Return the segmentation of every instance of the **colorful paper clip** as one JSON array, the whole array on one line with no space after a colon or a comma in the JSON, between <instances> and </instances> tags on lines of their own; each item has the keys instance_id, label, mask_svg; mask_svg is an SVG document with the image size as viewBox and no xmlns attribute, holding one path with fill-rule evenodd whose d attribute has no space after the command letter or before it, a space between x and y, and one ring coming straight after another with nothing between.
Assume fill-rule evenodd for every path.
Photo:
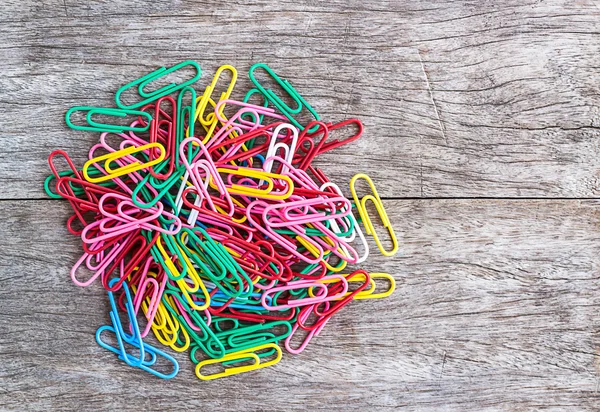
<instances>
[{"instance_id":1,"label":"colorful paper clip","mask_svg":"<svg viewBox=\"0 0 600 412\"><path fill-rule=\"evenodd\" d=\"M141 107L158 99L181 89L196 82L201 77L201 69L198 63L190 60L180 63L168 69L164 67L160 68L129 83L118 89L115 95L115 101L118 107L122 109L135 109ZM163 86L151 92L146 92L144 89L151 83L187 66L192 67L196 72L192 78L178 84L170 83L169 85ZM139 95L144 99L136 103L127 105L121 102L121 95L126 91L137 86Z\"/></svg>"},{"instance_id":2,"label":"colorful paper clip","mask_svg":"<svg viewBox=\"0 0 600 412\"><path fill-rule=\"evenodd\" d=\"M260 92L296 126L299 130L304 130L304 128L294 116L299 114L305 108L311 113L315 120L319 121L320 117L316 112L292 86L287 80L282 80L273 71L270 67L263 63L257 63L250 68L249 75L250 79L254 84L259 92ZM270 89L265 88L256 78L254 73L257 68L263 69L276 83L280 85L283 89L296 104L297 107L291 108L274 92Z\"/></svg>"},{"instance_id":3,"label":"colorful paper clip","mask_svg":"<svg viewBox=\"0 0 600 412\"><path fill-rule=\"evenodd\" d=\"M364 224L366 233L372 235L378 247L383 255L388 256L392 256L396 254L398 250L398 244L397 239L381 200L375 187L374 184L369 176L363 173L358 173L350 180L350 186L351 192L363 223ZM388 251L384 248L376 232L368 214L366 205L369 200L374 204L382 222L384 227L387 228L392 242L392 249ZM356 183L358 179L363 179L367 181L373 193L368 195L359 200L356 190Z\"/></svg>"},{"instance_id":4,"label":"colorful paper clip","mask_svg":"<svg viewBox=\"0 0 600 412\"><path fill-rule=\"evenodd\" d=\"M109 132L120 133L126 131L139 132L143 132L147 131L149 127L149 123L152 119L151 115L145 112L125 109L106 108L83 106L77 106L68 110L65 116L65 120L68 126L75 130L93 131L100 132ZM139 126L135 124L127 125L109 124L99 123L92 119L94 115L101 115L113 117L119 119L128 116L138 116L145 117L148 123L144 126ZM77 125L72 122L71 117L75 112L85 112L88 125Z\"/></svg>"},{"instance_id":5,"label":"colorful paper clip","mask_svg":"<svg viewBox=\"0 0 600 412\"><path fill-rule=\"evenodd\" d=\"M273 343L269 343L261 345L248 349L230 353L219 359L208 359L197 364L195 371L198 378L202 380L209 380L238 374L260 369L277 364L282 359L282 352L279 346ZM201 368L207 365L220 363L224 365L229 365L233 363L240 363L251 360L252 364L227 368L222 372L209 375L205 375L201 374ZM274 359L263 363L256 352L269 349L274 350L277 356Z\"/></svg>"}]
</instances>

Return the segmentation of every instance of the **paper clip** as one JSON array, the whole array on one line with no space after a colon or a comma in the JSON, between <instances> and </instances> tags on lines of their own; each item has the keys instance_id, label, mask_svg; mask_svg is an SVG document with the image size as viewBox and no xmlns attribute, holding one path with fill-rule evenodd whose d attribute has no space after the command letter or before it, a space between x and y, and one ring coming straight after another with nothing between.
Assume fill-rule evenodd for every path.
<instances>
[{"instance_id":1,"label":"paper clip","mask_svg":"<svg viewBox=\"0 0 600 412\"><path fill-rule=\"evenodd\" d=\"M252 371L271 366L279 362L282 357L282 352L279 346L273 343L267 343L269 344L260 345L250 349L230 353L219 359L210 359L200 362L196 367L196 376L202 380L210 380ZM226 368L224 372L217 373L209 375L202 375L200 371L203 366L220 363L227 365L233 363L233 361L241 362L248 361L252 361L251 365L246 365L229 368ZM273 360L266 362L262 362L256 353L263 350L267 350L269 349L275 351L277 355Z\"/></svg>"},{"instance_id":2,"label":"paper clip","mask_svg":"<svg viewBox=\"0 0 600 412\"><path fill-rule=\"evenodd\" d=\"M361 263L366 261L370 251L368 243L361 229L352 212L350 212L348 216L353 226L353 231L351 237L348 239L349 243L353 241L357 234L363 246L364 251L363 255L359 257L356 263ZM341 196L343 196L341 189L334 183L330 182L325 182L319 189L324 190L330 188L334 191ZM336 222L332 220L332 227L335 233L339 233L340 229Z\"/></svg>"},{"instance_id":3,"label":"paper clip","mask_svg":"<svg viewBox=\"0 0 600 412\"><path fill-rule=\"evenodd\" d=\"M175 358L161 350L147 343L143 343L144 348L146 353L150 354L152 356L150 361L146 361L137 366L139 368L153 375L163 379L171 379L177 375L179 371L179 364ZM106 325L99 328L96 332L96 341L101 347L119 355L119 359L124 360L124 359L121 353L118 349L103 341L101 337L104 332L108 331L116 334L114 327ZM157 359L157 355L165 359L173 365L173 370L169 373L160 372L150 367L153 366ZM136 343L129 343L135 347Z\"/></svg>"},{"instance_id":4,"label":"paper clip","mask_svg":"<svg viewBox=\"0 0 600 412\"><path fill-rule=\"evenodd\" d=\"M342 146L356 140L362 135L364 128L362 122L358 119L348 119L341 122L335 124L327 123L327 130L330 132L334 130L342 128L349 125L354 124L358 127L358 132L353 135L342 140L336 139L332 141L326 143L319 149L317 154L321 154L331 150Z\"/></svg>"},{"instance_id":5,"label":"paper clip","mask_svg":"<svg viewBox=\"0 0 600 412\"><path fill-rule=\"evenodd\" d=\"M206 128L206 135L202 142L206 143L211 138L219 120L215 113L210 113L203 119L203 114L206 109L211 96L222 72L226 70L231 71L231 80L225 92L220 95L218 102L229 99L235 85L237 78L237 71L232 65L224 65L219 67L210 85L206 87L206 88L199 100L195 114L195 118ZM224 104L219 106L218 111L221 116L223 116Z\"/></svg>"},{"instance_id":6,"label":"paper clip","mask_svg":"<svg viewBox=\"0 0 600 412\"><path fill-rule=\"evenodd\" d=\"M382 292L375 293L375 288L365 291L358 293L354 298L355 300L370 299L375 299L384 298L390 296L394 292L396 285L395 279L391 275L387 273L370 273L370 278L374 283L375 286L377 282L374 282L375 279L384 279L388 281L390 285L388 289Z\"/></svg>"},{"instance_id":7,"label":"paper clip","mask_svg":"<svg viewBox=\"0 0 600 412\"><path fill-rule=\"evenodd\" d=\"M296 354L303 352L313 338L315 336L319 334L326 324L327 320L320 326L321 327L308 331L305 337L300 346L296 348L292 348L291 341L299 329L299 324L297 323L293 326L292 333L285 339L284 344L285 348L289 353ZM313 310L314 310L314 305L306 307L311 310L305 310L298 314L298 318L299 322L305 323ZM329 307L329 303L327 302L322 303L326 306L327 310Z\"/></svg>"},{"instance_id":8,"label":"paper clip","mask_svg":"<svg viewBox=\"0 0 600 412\"><path fill-rule=\"evenodd\" d=\"M276 155L279 150L282 150L285 154L284 160L291 165L296 149L296 145L298 141L298 131L294 126L284 123L277 126L274 130L270 140L269 147L265 156L265 162L262 169L266 172L272 172L273 161L272 157ZM291 144L286 143L276 141L282 129L287 129L292 132ZM288 166L284 164L280 173L286 173L290 170Z\"/></svg>"},{"instance_id":9,"label":"paper clip","mask_svg":"<svg viewBox=\"0 0 600 412\"><path fill-rule=\"evenodd\" d=\"M392 256L396 254L398 250L398 245L396 236L384 208L383 204L371 179L369 176L363 173L358 173L350 180L350 189L362 221L365 227L366 233L372 235L381 253L386 256ZM367 211L366 208L366 203L369 201L373 202L385 228L387 228L392 241L392 248L390 251L386 251L381 242L373 226ZM360 201L357 195L355 186L358 179L363 179L367 181L372 191L372 194L364 196Z\"/></svg>"},{"instance_id":10,"label":"paper clip","mask_svg":"<svg viewBox=\"0 0 600 412\"><path fill-rule=\"evenodd\" d=\"M384 298L390 296L395 289L395 280L389 273L370 273L370 285L368 289L365 289L354 295L354 300L375 299ZM376 285L375 279L384 279L388 281L390 285L387 289L382 292L375 293ZM366 279L366 275L359 273L350 280L348 280L348 283L364 283ZM308 294L311 298L316 296L312 287L308 289ZM333 300L340 300L349 295L349 291L343 296ZM326 283L338 282L338 279L332 279L325 282Z\"/></svg>"},{"instance_id":11,"label":"paper clip","mask_svg":"<svg viewBox=\"0 0 600 412\"><path fill-rule=\"evenodd\" d=\"M152 119L151 114L141 111L111 108L107 108L84 106L75 106L68 110L65 116L65 120L68 126L76 130L103 132L107 132L120 133L125 131L140 132L148 131L149 123ZM108 124L99 123L93 120L93 115L100 115L123 118L129 115L145 117L148 123L146 126L135 126ZM71 119L72 114L78 111L87 112L86 119L88 126L77 125L72 122Z\"/></svg>"},{"instance_id":12,"label":"paper clip","mask_svg":"<svg viewBox=\"0 0 600 412\"><path fill-rule=\"evenodd\" d=\"M162 67L127 84L118 89L115 95L115 101L118 107L122 109L135 109L143 106L159 98L167 95L194 83L201 77L201 69L198 63L189 60L180 63L170 68ZM196 73L192 78L179 84L172 83L149 93L144 91L144 88L150 83L180 69L186 66L190 66L194 68ZM138 85L138 93L144 99L136 103L128 105L124 104L120 101L121 94L126 91Z\"/></svg>"},{"instance_id":13,"label":"paper clip","mask_svg":"<svg viewBox=\"0 0 600 412\"><path fill-rule=\"evenodd\" d=\"M269 289L262 294L261 302L264 308L270 310L276 310L287 309L293 307L302 306L334 300L339 298L343 298L348 288L348 284L346 278L340 275L332 275L313 281L303 280L290 282L286 285ZM320 293L311 297L299 299L291 300L284 304L279 304L269 305L266 300L270 295L278 292L302 289L314 288L315 287L319 288ZM328 296L328 292L326 284L335 281L342 283L342 290L332 296Z\"/></svg>"},{"instance_id":14,"label":"paper clip","mask_svg":"<svg viewBox=\"0 0 600 412\"><path fill-rule=\"evenodd\" d=\"M316 112L292 86L287 80L281 80L265 63L258 63L251 66L249 73L249 77L259 91L283 113L293 124L293 125L304 131L304 127L292 116L299 114L304 107L314 116L315 120L320 120L319 116ZM296 103L297 107L295 108L291 108L278 96L270 89L265 89L255 78L254 72L257 68L261 68L286 91L291 99Z\"/></svg>"},{"instance_id":15,"label":"paper clip","mask_svg":"<svg viewBox=\"0 0 600 412\"><path fill-rule=\"evenodd\" d=\"M263 199L284 200L290 197L294 189L294 185L291 179L286 175L267 172L260 170L235 166L218 167L217 172L231 176L240 176L258 179L267 183L266 187L254 187L247 185L231 183L227 186L227 191L231 194L237 194L251 196ZM277 182L284 182L283 189L279 191L274 190ZM231 182L231 178L227 181ZM279 183L277 186L281 186Z\"/></svg>"},{"instance_id":16,"label":"paper clip","mask_svg":"<svg viewBox=\"0 0 600 412\"><path fill-rule=\"evenodd\" d=\"M165 148L159 143L150 143L143 146L124 149L110 153L91 159L85 163L82 172L86 180L93 183L103 182L117 177L150 167L161 162L165 157ZM118 160L131 155L143 152L147 150L152 150L157 148L161 154L158 157L145 163L138 161L133 162L113 170L110 166L111 162ZM105 160L104 169L108 172L106 175L94 178L89 175L88 171L91 166Z\"/></svg>"}]
</instances>

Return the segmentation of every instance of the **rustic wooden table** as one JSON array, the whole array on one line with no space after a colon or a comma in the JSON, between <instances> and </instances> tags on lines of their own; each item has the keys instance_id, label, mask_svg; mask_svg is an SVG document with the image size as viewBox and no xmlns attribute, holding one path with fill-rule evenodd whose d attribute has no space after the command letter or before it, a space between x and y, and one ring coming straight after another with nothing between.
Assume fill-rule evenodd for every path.
<instances>
[{"instance_id":1,"label":"rustic wooden table","mask_svg":"<svg viewBox=\"0 0 600 412\"><path fill-rule=\"evenodd\" d=\"M402 407L425 410L599 410L600 320L599 236L600 58L600 0L410 1L397 0L263 1L164 1L4 0L0 6L0 188L0 409L33 410L163 409L236 410L388 410ZM327 121L359 116L367 128L362 140L322 156L318 164L343 187L357 170L367 172L375 179L401 243L401 253L391 260L374 255L365 268L394 274L398 290L387 300L358 302L341 311L301 356L287 356L273 368L212 382L198 382L185 354L178 355L183 371L169 383L128 367L97 346L93 334L99 325L108 323L107 297L101 286L75 287L68 274L80 251L79 242L64 229L70 206L45 197L41 183L49 171L45 160L52 149L63 148L81 165L98 134L72 131L63 124L66 109L77 104L107 106L119 86L162 65L168 66L186 59L196 59L203 67L205 83L221 64L232 64L241 71L240 89L249 86L245 74L252 63L264 61L288 78Z\"/></svg>"}]
</instances>

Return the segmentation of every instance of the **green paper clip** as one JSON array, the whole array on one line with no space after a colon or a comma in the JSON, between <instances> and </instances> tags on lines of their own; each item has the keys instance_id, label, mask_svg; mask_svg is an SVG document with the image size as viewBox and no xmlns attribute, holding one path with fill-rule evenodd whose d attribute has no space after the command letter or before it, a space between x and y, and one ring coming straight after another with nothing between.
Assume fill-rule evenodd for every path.
<instances>
[{"instance_id":1,"label":"green paper clip","mask_svg":"<svg viewBox=\"0 0 600 412\"><path fill-rule=\"evenodd\" d=\"M65 120L68 126L75 130L121 133L125 131L140 132L148 131L152 119L152 115L146 112L133 110L112 108L107 108L84 106L76 106L69 109L65 116ZM123 118L128 115L141 116L146 117L146 127L139 126L121 125L98 123L92 119L93 115L102 115ZM74 124L70 118L72 114L77 111L87 112L86 119L88 125L86 126Z\"/></svg>"},{"instance_id":2,"label":"green paper clip","mask_svg":"<svg viewBox=\"0 0 600 412\"><path fill-rule=\"evenodd\" d=\"M249 73L249 77L259 91L283 113L290 121L293 124L301 130L304 130L304 126L299 123L293 116L299 114L305 107L314 117L316 121L320 120L319 116L316 112L292 86L287 80L281 80L265 63L258 63L251 66ZM255 79L254 71L258 68L262 68L284 89L296 104L298 106L292 110L285 102L270 89L266 89ZM315 125L309 132L313 132L317 130L319 126Z\"/></svg>"},{"instance_id":3,"label":"green paper clip","mask_svg":"<svg viewBox=\"0 0 600 412\"><path fill-rule=\"evenodd\" d=\"M115 95L115 101L118 107L122 109L135 109L143 106L161 97L165 96L196 82L201 76L201 69L198 63L190 60L179 63L169 69L162 67L125 85L118 89ZM196 70L196 74L191 79L179 84L172 83L162 87L152 92L145 92L144 89L147 85L156 80L180 69L186 66L191 66ZM138 93L144 100L130 105L125 105L119 100L122 93L138 85Z\"/></svg>"}]
</instances>

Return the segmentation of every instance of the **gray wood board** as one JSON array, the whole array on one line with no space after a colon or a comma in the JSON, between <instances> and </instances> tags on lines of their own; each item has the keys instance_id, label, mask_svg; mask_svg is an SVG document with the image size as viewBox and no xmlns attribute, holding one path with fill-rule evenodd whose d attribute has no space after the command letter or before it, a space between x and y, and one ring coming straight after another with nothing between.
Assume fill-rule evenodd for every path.
<instances>
[{"instance_id":1,"label":"gray wood board","mask_svg":"<svg viewBox=\"0 0 600 412\"><path fill-rule=\"evenodd\" d=\"M81 166L91 145L97 142L98 134L68 130L64 123L64 112L75 104L111 106L116 88L149 71L187 59L197 59L205 70L199 85L204 88L219 65L230 63L240 70L240 90L248 89L247 70L252 63L265 61L284 77L289 79L326 120L336 121L358 116L367 126L362 140L325 155L319 160L336 182L346 182L357 169L372 174L384 197L598 197L600 101L596 73L600 64L600 9L596 1L566 2L562 0L485 2L421 1L284 1L274 5L264 1L238 2L114 2L55 0L8 0L0 4L0 107L2 126L0 159L1 199L43 198L41 183L48 171L45 158L55 148L65 148Z\"/></svg>"},{"instance_id":2,"label":"gray wood board","mask_svg":"<svg viewBox=\"0 0 600 412\"><path fill-rule=\"evenodd\" d=\"M72 284L68 272L80 253L79 241L63 227L70 210L67 202L49 201L0 201L2 220L0 286L0 409L68 410L199 408L203 410L385 410L407 405L408 409L483 410L563 409L599 410L599 322L600 291L598 241L600 202L569 200L394 200L384 202L402 245L400 254L390 260L374 253L366 268L371 271L388 271L397 279L397 290L389 299L354 302L335 316L318 338L298 357L286 353L278 366L213 382L201 382L194 377L191 363L184 354L177 354L182 371L169 383L127 366L94 343L95 328L108 322L108 299L100 284L81 289Z\"/></svg>"},{"instance_id":3,"label":"gray wood board","mask_svg":"<svg viewBox=\"0 0 600 412\"><path fill-rule=\"evenodd\" d=\"M292 1L272 2L144 1L7 0L0 3L0 181L0 218L0 409L65 410L199 408L203 410L386 410L401 407L424 410L598 410L600 380L598 224L600 202L581 198L598 197L600 88L597 73L600 63L600 4L597 0L425 1ZM233 64L239 71L238 99L250 85L246 73L252 63L264 61L292 83L327 121L358 117L367 125L362 140L324 155L316 162L343 188L357 170L371 174L383 198L425 198L384 202L401 241L401 254L389 260L373 252L365 269L391 272L398 282L397 291L386 300L355 302L337 315L300 356L286 355L276 367L212 382L197 381L187 356L177 353L183 371L168 383L126 366L96 345L93 332L108 321L108 297L99 285L79 289L70 281L69 270L80 254L80 243L65 230L68 202L43 200L42 180L49 172L45 158L56 148L65 149L81 167L98 134L68 130L63 115L73 105L111 106L116 88L162 65L168 66L186 59L198 60L204 71L197 89L205 87L221 64ZM438 198L540 197L547 200L429 199Z\"/></svg>"}]
</instances>

